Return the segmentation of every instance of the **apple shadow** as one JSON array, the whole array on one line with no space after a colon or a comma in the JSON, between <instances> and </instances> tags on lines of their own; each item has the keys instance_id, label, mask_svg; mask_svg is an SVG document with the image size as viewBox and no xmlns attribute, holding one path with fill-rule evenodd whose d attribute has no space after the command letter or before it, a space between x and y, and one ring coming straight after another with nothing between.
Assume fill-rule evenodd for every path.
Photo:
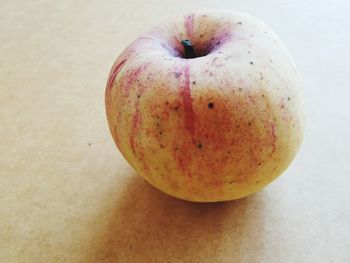
<instances>
[{"instance_id":1,"label":"apple shadow","mask_svg":"<svg viewBox=\"0 0 350 263\"><path fill-rule=\"evenodd\" d=\"M260 227L264 224L261 214L264 209L264 194L260 193L247 198L229 202L209 203L195 203L179 200L169 196L152 187L137 175L129 176L128 181L124 188L116 194L115 203L101 212L98 221L101 222L94 231L95 235L90 241L91 245L90 251L83 262L255 262L259 261L259 254L263 245L262 234L258 234Z\"/></svg>"}]
</instances>

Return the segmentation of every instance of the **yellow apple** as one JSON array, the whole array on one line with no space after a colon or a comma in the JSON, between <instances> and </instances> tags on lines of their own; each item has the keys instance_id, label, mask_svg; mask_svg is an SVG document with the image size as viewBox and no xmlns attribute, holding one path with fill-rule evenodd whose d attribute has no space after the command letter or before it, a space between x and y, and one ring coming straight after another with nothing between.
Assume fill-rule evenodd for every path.
<instances>
[{"instance_id":1,"label":"yellow apple","mask_svg":"<svg viewBox=\"0 0 350 263\"><path fill-rule=\"evenodd\" d=\"M111 69L106 89L105 98L107 117L111 133L117 146L126 159L144 179L163 192L178 198L200 202L211 202L237 199L251 194L261 189L281 174L291 162L297 152L303 136L303 117L299 96L300 82L292 59L283 43L266 25L251 16L231 11L201 11L186 15L180 18L157 26L137 39L126 48L118 58Z\"/></svg>"}]
</instances>

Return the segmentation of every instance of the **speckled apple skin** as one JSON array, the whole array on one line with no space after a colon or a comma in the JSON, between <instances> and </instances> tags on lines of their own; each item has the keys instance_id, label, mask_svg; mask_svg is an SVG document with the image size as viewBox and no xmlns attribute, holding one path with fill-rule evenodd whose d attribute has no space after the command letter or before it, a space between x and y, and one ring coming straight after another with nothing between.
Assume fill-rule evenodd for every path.
<instances>
[{"instance_id":1,"label":"speckled apple skin","mask_svg":"<svg viewBox=\"0 0 350 263\"><path fill-rule=\"evenodd\" d=\"M105 95L106 112L111 133L117 146L126 159L144 179L160 190L177 198L200 202L211 202L237 199L251 194L261 189L281 174L291 162L296 154L303 137L303 117L299 96L300 82L293 62L286 48L279 38L263 23L250 16L240 13L228 11L202 11L186 15L176 20L156 26L128 46L117 59L110 72ZM183 38L193 41L195 52L199 57L192 59L182 58L183 48L180 42Z\"/></svg>"}]
</instances>

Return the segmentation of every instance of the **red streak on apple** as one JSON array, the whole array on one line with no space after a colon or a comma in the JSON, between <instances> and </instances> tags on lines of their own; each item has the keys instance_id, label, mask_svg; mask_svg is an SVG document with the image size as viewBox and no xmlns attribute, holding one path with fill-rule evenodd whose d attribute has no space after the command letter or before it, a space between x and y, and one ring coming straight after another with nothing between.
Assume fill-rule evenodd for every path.
<instances>
[{"instance_id":1,"label":"red streak on apple","mask_svg":"<svg viewBox=\"0 0 350 263\"><path fill-rule=\"evenodd\" d=\"M275 152L276 150L276 139L277 141L276 132L276 127L275 123L271 123L271 134L273 145L272 143L273 149L271 154Z\"/></svg>"},{"instance_id":2,"label":"red streak on apple","mask_svg":"<svg viewBox=\"0 0 350 263\"><path fill-rule=\"evenodd\" d=\"M120 146L120 141L118 137L119 136L114 136L117 135L117 127L113 127L115 128L112 130L113 137L118 147Z\"/></svg>"},{"instance_id":3,"label":"red streak on apple","mask_svg":"<svg viewBox=\"0 0 350 263\"><path fill-rule=\"evenodd\" d=\"M187 174L190 179L192 178L192 174L191 174L190 170L186 169L187 165L187 163L186 159L179 156L178 157L178 161L179 165L182 170L187 172Z\"/></svg>"},{"instance_id":4,"label":"red streak on apple","mask_svg":"<svg viewBox=\"0 0 350 263\"><path fill-rule=\"evenodd\" d=\"M184 117L184 126L181 125L177 128L183 129L179 127L184 127L186 133L186 130L190 136L192 143L195 144L195 115L193 107L193 103L191 94L190 83L190 62L186 61L181 73L182 74L176 74L175 78L178 78L180 81L179 91L179 95L182 101L182 106ZM187 140L184 141L178 140L176 144L180 143L182 150L181 151L176 149L174 152L174 156L177 161L179 167L189 179L192 179L192 175L190 170L189 163L191 160L191 156L186 149L188 147L192 147L192 145L189 145Z\"/></svg>"},{"instance_id":5,"label":"red streak on apple","mask_svg":"<svg viewBox=\"0 0 350 263\"><path fill-rule=\"evenodd\" d=\"M187 36L190 37L192 36L194 27L194 14L191 14L190 16L189 14L185 20L185 25Z\"/></svg>"},{"instance_id":6,"label":"red streak on apple","mask_svg":"<svg viewBox=\"0 0 350 263\"><path fill-rule=\"evenodd\" d=\"M107 86L109 90L111 89L115 79L120 71L121 71L122 68L125 64L127 60L128 59L125 59L123 60L115 66L115 67L112 71L108 80L107 85Z\"/></svg>"},{"instance_id":7,"label":"red streak on apple","mask_svg":"<svg viewBox=\"0 0 350 263\"><path fill-rule=\"evenodd\" d=\"M123 88L124 88L125 96L129 96L129 93L133 83L139 76L150 64L150 62L149 62L142 65L137 67L137 68L130 70L132 72L128 75L126 83L124 83Z\"/></svg>"},{"instance_id":8,"label":"red streak on apple","mask_svg":"<svg viewBox=\"0 0 350 263\"><path fill-rule=\"evenodd\" d=\"M182 97L184 112L185 124L185 128L189 131L192 136L194 135L195 125L194 127L195 121L195 114L193 109L191 93L190 86L190 72L189 65L187 62L184 69L184 78L185 78L184 82L180 87L180 96Z\"/></svg>"},{"instance_id":9,"label":"red streak on apple","mask_svg":"<svg viewBox=\"0 0 350 263\"><path fill-rule=\"evenodd\" d=\"M145 171L149 169L145 160L145 156L143 150L138 147L137 142L137 137L142 123L142 119L140 107L140 98L145 90L146 86L137 84L139 88L136 93L137 95L137 99L135 103L135 111L132 118L132 123L130 138L130 144L132 151L136 158L137 153L143 163ZM124 87L125 95L129 97L130 90L132 89L133 83L140 75L151 63L149 62L145 64L138 67L134 70L132 72L128 77L126 82L123 87Z\"/></svg>"},{"instance_id":10,"label":"red streak on apple","mask_svg":"<svg viewBox=\"0 0 350 263\"><path fill-rule=\"evenodd\" d=\"M140 159L139 159L143 164L145 170L147 171L150 169L149 168L145 160L145 156L143 150L137 148L137 141L136 143L137 134L141 126L141 123L142 119L139 107L139 101L137 101L135 105L136 110L133 116L132 121L132 126L130 138L130 143L133 154L134 154L136 158L138 153Z\"/></svg>"},{"instance_id":11,"label":"red streak on apple","mask_svg":"<svg viewBox=\"0 0 350 263\"><path fill-rule=\"evenodd\" d=\"M130 138L130 144L133 152L135 155L136 150L136 146L135 139L137 131L141 124L141 116L140 112L138 108L139 103L137 102L135 106L136 107L136 111L133 116L132 123L132 128Z\"/></svg>"},{"instance_id":12,"label":"red streak on apple","mask_svg":"<svg viewBox=\"0 0 350 263\"><path fill-rule=\"evenodd\" d=\"M137 149L137 145L136 138L137 140L137 135L141 126L142 118L140 110L140 102L139 98L143 93L145 88L144 86L140 86L140 88L138 92L138 98L135 104L135 112L132 119L132 124L130 138L130 144L132 151L136 158L136 150L139 155L144 166L144 169L147 170L149 169L146 162L145 161L145 157L144 153L141 149Z\"/></svg>"},{"instance_id":13,"label":"red streak on apple","mask_svg":"<svg viewBox=\"0 0 350 263\"><path fill-rule=\"evenodd\" d=\"M132 85L131 85L139 75L142 71L142 66L139 66L139 67L133 70L132 70L130 75L128 75L127 82L123 85L124 89L125 95L128 96Z\"/></svg>"}]
</instances>

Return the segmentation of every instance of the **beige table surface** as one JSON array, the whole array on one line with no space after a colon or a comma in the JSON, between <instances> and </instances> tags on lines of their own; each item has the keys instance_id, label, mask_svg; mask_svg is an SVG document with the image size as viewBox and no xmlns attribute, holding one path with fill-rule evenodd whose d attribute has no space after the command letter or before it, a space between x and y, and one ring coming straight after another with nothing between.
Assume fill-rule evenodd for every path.
<instances>
[{"instance_id":1,"label":"beige table surface","mask_svg":"<svg viewBox=\"0 0 350 263\"><path fill-rule=\"evenodd\" d=\"M301 0L291 1L201 1L197 0L179 1L152 0L76 1L9 1L1 0L0 5L0 262L350 262L350 61L350 1ZM122 157L114 145L107 126L104 107L104 89L108 72L115 58L127 44L154 24L187 11L211 7L236 9L256 16L272 27L288 46L303 76L307 122L304 143L297 157L285 174L258 194L239 201L213 204L197 204L174 199L152 188L141 179Z\"/></svg>"}]
</instances>

